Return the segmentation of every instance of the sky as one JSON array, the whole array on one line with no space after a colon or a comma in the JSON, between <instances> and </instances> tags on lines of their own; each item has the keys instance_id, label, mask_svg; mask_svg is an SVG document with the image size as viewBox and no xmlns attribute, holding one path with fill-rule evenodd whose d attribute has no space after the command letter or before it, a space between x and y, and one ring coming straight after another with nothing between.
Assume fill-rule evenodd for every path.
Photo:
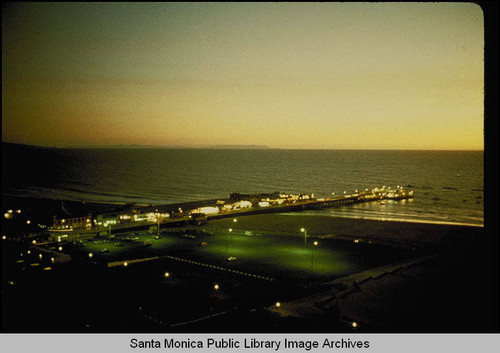
<instances>
[{"instance_id":1,"label":"sky","mask_svg":"<svg viewBox=\"0 0 500 353\"><path fill-rule=\"evenodd\" d=\"M199 146L226 145L263 145L274 148L313 149L401 149L482 150L484 145L484 27L481 7L470 3L8 3L2 10L2 142L61 147L118 145Z\"/></svg>"}]
</instances>

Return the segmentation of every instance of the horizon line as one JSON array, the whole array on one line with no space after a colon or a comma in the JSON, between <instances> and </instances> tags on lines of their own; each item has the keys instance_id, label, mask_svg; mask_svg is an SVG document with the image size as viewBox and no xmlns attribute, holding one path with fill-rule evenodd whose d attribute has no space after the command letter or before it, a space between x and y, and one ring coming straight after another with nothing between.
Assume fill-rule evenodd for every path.
<instances>
[{"instance_id":1,"label":"horizon line","mask_svg":"<svg viewBox=\"0 0 500 353\"><path fill-rule=\"evenodd\" d=\"M245 144L201 145L153 145L131 144L105 145L67 145L63 146L39 145L2 141L2 144L9 144L37 148L66 149L118 149L122 148L131 149L205 149L258 150L318 150L359 151L465 151L485 152L484 149L434 149L430 148L426 149L384 148L331 148L309 147L274 147L265 145L249 144Z\"/></svg>"}]
</instances>

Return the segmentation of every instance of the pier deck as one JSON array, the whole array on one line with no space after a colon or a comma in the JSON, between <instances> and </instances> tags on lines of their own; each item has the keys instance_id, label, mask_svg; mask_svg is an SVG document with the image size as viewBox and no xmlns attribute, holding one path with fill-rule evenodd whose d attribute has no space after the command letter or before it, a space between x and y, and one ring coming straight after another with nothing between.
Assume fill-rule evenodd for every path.
<instances>
[{"instance_id":1,"label":"pier deck","mask_svg":"<svg viewBox=\"0 0 500 353\"><path fill-rule=\"evenodd\" d=\"M351 204L374 201L393 200L397 200L413 198L413 191L407 191L402 188L392 190L383 188L382 189L367 190L357 193L329 198L298 200L291 202L285 202L281 204L275 204L264 207L255 206L246 208L234 209L206 215L206 221L219 219L259 214L291 212L299 212L305 210L316 210L326 208L338 207ZM159 212L161 213L170 212L174 212L180 209L185 211L183 214L163 219L159 222L141 221L115 224L111 226L111 230L108 226L95 227L86 230L80 229L75 229L68 232L71 238L76 238L93 237L99 235L111 235L111 233L118 233L150 229L154 227L159 231L160 228L166 228L186 225L191 224L192 220L188 214L190 210L205 206L213 206L219 201L228 202L235 201L228 199L212 199L190 202L164 205L135 207L133 211L137 213Z\"/></svg>"}]
</instances>

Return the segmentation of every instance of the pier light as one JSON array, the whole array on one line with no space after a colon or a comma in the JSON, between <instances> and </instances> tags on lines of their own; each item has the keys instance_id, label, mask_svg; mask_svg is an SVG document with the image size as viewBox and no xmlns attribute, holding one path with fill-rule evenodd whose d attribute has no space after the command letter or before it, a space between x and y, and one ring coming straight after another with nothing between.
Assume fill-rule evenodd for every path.
<instances>
[{"instance_id":1,"label":"pier light","mask_svg":"<svg viewBox=\"0 0 500 353\"><path fill-rule=\"evenodd\" d=\"M34 240L33 239L32 244L36 244L36 240Z\"/></svg>"},{"instance_id":2,"label":"pier light","mask_svg":"<svg viewBox=\"0 0 500 353\"><path fill-rule=\"evenodd\" d=\"M218 288L220 288L218 284L216 284L215 283L214 288L216 291L220 289Z\"/></svg>"},{"instance_id":3,"label":"pier light","mask_svg":"<svg viewBox=\"0 0 500 353\"><path fill-rule=\"evenodd\" d=\"M275 306L278 308L282 305L281 304L280 302L276 302Z\"/></svg>"},{"instance_id":4,"label":"pier light","mask_svg":"<svg viewBox=\"0 0 500 353\"><path fill-rule=\"evenodd\" d=\"M31 251L29 250L28 249L27 254L31 254Z\"/></svg>"},{"instance_id":5,"label":"pier light","mask_svg":"<svg viewBox=\"0 0 500 353\"><path fill-rule=\"evenodd\" d=\"M4 235L2 236L2 240L6 240L7 237Z\"/></svg>"},{"instance_id":6,"label":"pier light","mask_svg":"<svg viewBox=\"0 0 500 353\"><path fill-rule=\"evenodd\" d=\"M165 272L164 275L165 278L171 277L170 276L169 272Z\"/></svg>"},{"instance_id":7,"label":"pier light","mask_svg":"<svg viewBox=\"0 0 500 353\"><path fill-rule=\"evenodd\" d=\"M352 322L352 327L355 328L358 326L357 322Z\"/></svg>"},{"instance_id":8,"label":"pier light","mask_svg":"<svg viewBox=\"0 0 500 353\"><path fill-rule=\"evenodd\" d=\"M124 262L123 265L125 267L129 266L128 265L128 262Z\"/></svg>"},{"instance_id":9,"label":"pier light","mask_svg":"<svg viewBox=\"0 0 500 353\"><path fill-rule=\"evenodd\" d=\"M21 210L19 209L15 211L17 212L16 213L20 214L21 212Z\"/></svg>"},{"instance_id":10,"label":"pier light","mask_svg":"<svg viewBox=\"0 0 500 353\"><path fill-rule=\"evenodd\" d=\"M92 252L91 254L90 252L88 255L89 258L92 258L93 256Z\"/></svg>"},{"instance_id":11,"label":"pier light","mask_svg":"<svg viewBox=\"0 0 500 353\"><path fill-rule=\"evenodd\" d=\"M30 220L27 220L26 223L27 224L29 225L31 222Z\"/></svg>"}]
</instances>

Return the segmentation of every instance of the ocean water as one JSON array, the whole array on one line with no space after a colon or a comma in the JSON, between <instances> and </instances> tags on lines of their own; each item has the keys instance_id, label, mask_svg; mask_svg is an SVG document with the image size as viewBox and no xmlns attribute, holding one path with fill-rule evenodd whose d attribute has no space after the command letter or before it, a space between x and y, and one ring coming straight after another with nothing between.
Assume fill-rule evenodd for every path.
<instances>
[{"instance_id":1,"label":"ocean water","mask_svg":"<svg viewBox=\"0 0 500 353\"><path fill-rule=\"evenodd\" d=\"M231 192L254 193L279 191L293 193L314 193L316 197L326 197L367 189L384 186L394 188L399 185L415 192L414 200L368 203L301 213L305 216L312 214L361 218L480 225L484 223L484 196L483 151L355 151L351 150L209 149L143 149L123 148L101 149L64 149L28 148L11 145L3 148L3 194L58 199L115 202L132 202L140 204L163 204L213 198L227 198Z\"/></svg>"}]
</instances>

